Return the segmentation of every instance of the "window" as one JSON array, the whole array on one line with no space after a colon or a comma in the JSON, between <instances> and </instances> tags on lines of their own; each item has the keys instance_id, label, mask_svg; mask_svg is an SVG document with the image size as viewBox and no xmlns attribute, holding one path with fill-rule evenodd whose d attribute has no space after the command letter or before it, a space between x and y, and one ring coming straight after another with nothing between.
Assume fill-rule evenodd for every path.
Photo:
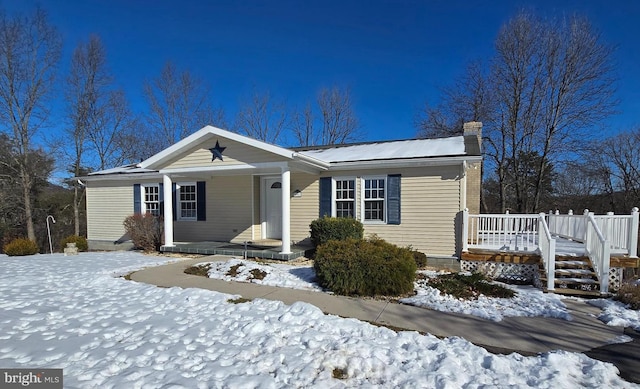
<instances>
[{"instance_id":1,"label":"window","mask_svg":"<svg viewBox=\"0 0 640 389\"><path fill-rule=\"evenodd\" d=\"M346 217L355 218L355 180L351 179L336 179L335 184L335 203L336 217Z\"/></svg>"},{"instance_id":2,"label":"window","mask_svg":"<svg viewBox=\"0 0 640 389\"><path fill-rule=\"evenodd\" d=\"M179 220L197 220L197 192L195 184L179 184L178 211L178 216L177 214Z\"/></svg>"},{"instance_id":3,"label":"window","mask_svg":"<svg viewBox=\"0 0 640 389\"><path fill-rule=\"evenodd\" d=\"M363 178L363 209L364 207L363 218L364 221L378 221L385 222L385 178Z\"/></svg>"},{"instance_id":4,"label":"window","mask_svg":"<svg viewBox=\"0 0 640 389\"><path fill-rule=\"evenodd\" d=\"M156 216L160 215L159 187L159 185L143 185L143 196L144 200L143 202L144 206L143 213L150 213Z\"/></svg>"}]
</instances>

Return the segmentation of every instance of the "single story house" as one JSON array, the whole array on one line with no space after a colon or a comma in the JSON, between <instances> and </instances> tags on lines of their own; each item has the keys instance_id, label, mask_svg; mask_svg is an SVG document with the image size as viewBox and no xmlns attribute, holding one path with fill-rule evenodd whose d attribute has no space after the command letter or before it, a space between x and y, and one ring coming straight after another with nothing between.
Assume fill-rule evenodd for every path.
<instances>
[{"instance_id":1,"label":"single story house","mask_svg":"<svg viewBox=\"0 0 640 389\"><path fill-rule=\"evenodd\" d=\"M94 172L85 177L86 191L88 243L91 249L116 249L127 239L123 225L124 218L133 214L150 212L164 217L164 245L169 248L180 242L220 242L243 243L269 239L281 241L281 253L290 253L292 245L308 243L311 221L324 215L358 218L364 225L366 234L374 234L397 245L408 246L432 256L456 256L461 250L461 212L466 208L475 213L479 212L481 165L481 122L465 123L465 135L447 138L401 140L302 148L284 148L209 125L155 155L137 164Z\"/></svg>"}]
</instances>

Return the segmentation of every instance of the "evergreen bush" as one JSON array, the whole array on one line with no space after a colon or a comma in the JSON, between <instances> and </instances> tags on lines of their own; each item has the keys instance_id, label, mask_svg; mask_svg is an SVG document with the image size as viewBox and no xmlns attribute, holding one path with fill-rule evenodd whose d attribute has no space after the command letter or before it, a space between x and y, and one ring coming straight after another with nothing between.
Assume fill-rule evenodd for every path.
<instances>
[{"instance_id":1,"label":"evergreen bush","mask_svg":"<svg viewBox=\"0 0 640 389\"><path fill-rule=\"evenodd\" d=\"M81 236L75 235L70 235L63 239L60 244L60 250L63 252L67 245L67 243L75 243L77 248L79 252L84 252L88 251L88 244L86 238Z\"/></svg>"},{"instance_id":2,"label":"evergreen bush","mask_svg":"<svg viewBox=\"0 0 640 389\"><path fill-rule=\"evenodd\" d=\"M427 258L426 254L423 253L415 250L411 250L411 252L416 263L417 268L422 268L427 266Z\"/></svg>"},{"instance_id":3,"label":"evergreen bush","mask_svg":"<svg viewBox=\"0 0 640 389\"><path fill-rule=\"evenodd\" d=\"M39 253L39 248L35 242L25 238L17 238L4 245L3 249L4 253L10 256L24 256L31 255Z\"/></svg>"},{"instance_id":4,"label":"evergreen bush","mask_svg":"<svg viewBox=\"0 0 640 389\"><path fill-rule=\"evenodd\" d=\"M126 218L123 223L125 230L130 237L135 247L148 251L159 251L161 245L163 240L163 219L155 216L150 213L145 214L135 214Z\"/></svg>"},{"instance_id":5,"label":"evergreen bush","mask_svg":"<svg viewBox=\"0 0 640 389\"><path fill-rule=\"evenodd\" d=\"M344 218L324 217L315 220L310 224L311 234L311 242L317 247L331 240L342 240L350 238L358 240L363 239L364 233L364 229L361 222L352 218Z\"/></svg>"},{"instance_id":6,"label":"evergreen bush","mask_svg":"<svg viewBox=\"0 0 640 389\"><path fill-rule=\"evenodd\" d=\"M348 238L343 240L332 240L318 247L314 263L314 267L319 284L337 294L344 295L374 296L378 295L395 296L413 292L416 273L416 263L410 250L406 248L401 248L378 238L363 240Z\"/></svg>"}]
</instances>

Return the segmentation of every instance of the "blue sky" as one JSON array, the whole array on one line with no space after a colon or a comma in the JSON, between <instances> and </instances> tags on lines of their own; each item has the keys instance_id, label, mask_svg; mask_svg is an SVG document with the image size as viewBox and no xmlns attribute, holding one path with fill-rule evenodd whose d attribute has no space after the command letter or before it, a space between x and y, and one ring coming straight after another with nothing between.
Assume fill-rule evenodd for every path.
<instances>
[{"instance_id":1,"label":"blue sky","mask_svg":"<svg viewBox=\"0 0 640 389\"><path fill-rule=\"evenodd\" d=\"M314 101L320 87L335 85L349 87L367 140L397 139L415 137L414 118L424 101L438 103L440 87L449 83L462 73L467 61L490 56L494 39L501 25L523 7L545 16L580 14L587 16L609 44L617 46L615 57L620 81L618 91L620 113L611 119L608 131L614 132L640 126L640 2L631 0L623 1L460 1L456 0L388 1L200 1L192 0L170 1L101 0L71 1L0 0L0 6L10 12L31 10L38 4L48 11L51 21L62 33L65 45L61 68L63 72L67 68L73 48L92 33L98 34L105 44L110 68L118 84L124 87L134 110L140 112L145 109L142 93L143 80L156 76L168 60L206 80L211 88L213 103L225 109L228 119L232 119L240 102L249 97L253 90L270 92L274 99L284 101L289 107L302 106Z\"/></svg>"}]
</instances>

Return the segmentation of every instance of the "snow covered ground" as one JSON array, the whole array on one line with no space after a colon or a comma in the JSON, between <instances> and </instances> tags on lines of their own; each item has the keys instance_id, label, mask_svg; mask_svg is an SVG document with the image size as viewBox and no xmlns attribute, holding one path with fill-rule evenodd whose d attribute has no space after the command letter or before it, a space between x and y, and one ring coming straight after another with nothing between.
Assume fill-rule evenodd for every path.
<instances>
[{"instance_id":1,"label":"snow covered ground","mask_svg":"<svg viewBox=\"0 0 640 389\"><path fill-rule=\"evenodd\" d=\"M428 286L428 282L421 280L415 283L416 295L399 300L403 303L430 308L438 311L464 313L495 321L500 321L505 317L513 317L517 316L532 317L538 316L558 318L571 321L571 316L559 295L545 294L539 289L526 285L521 286L502 284L501 285L516 291L516 296L510 299L481 296L476 300L462 300L450 295L441 293L438 289ZM428 276L437 276L435 273Z\"/></svg>"},{"instance_id":2,"label":"snow covered ground","mask_svg":"<svg viewBox=\"0 0 640 389\"><path fill-rule=\"evenodd\" d=\"M209 277L229 281L251 282L265 285L317 291L322 291L322 288L314 282L315 276L315 272L311 266L294 266L283 263L258 263L253 261L238 259L232 259L227 261L213 262L205 262L210 266ZM263 279L258 279L250 273L254 269L267 274ZM235 268L236 276L230 276L233 267Z\"/></svg>"},{"instance_id":3,"label":"snow covered ground","mask_svg":"<svg viewBox=\"0 0 640 389\"><path fill-rule=\"evenodd\" d=\"M490 320L499 321L508 316L537 316L552 317L571 320L570 314L558 295L546 294L537 289L530 286L521 286L503 285L517 291L517 296L512 299L489 298L482 296L476 300L461 300L449 295L441 294L439 290L429 287L426 282L415 282L416 295L408 298L400 299L402 303L430 308L438 311L463 313L477 316ZM315 274L313 268L309 266L295 266L274 263L264 264L247 260L233 259L225 262L207 262L211 267L208 274L210 278L229 280L300 289L322 291L321 287L315 283ZM263 280L255 279L251 273L254 268L267 274ZM236 276L230 276L230 271L235 266ZM437 276L436 272L423 272L429 276Z\"/></svg>"},{"instance_id":4,"label":"snow covered ground","mask_svg":"<svg viewBox=\"0 0 640 389\"><path fill-rule=\"evenodd\" d=\"M258 299L248 303L232 304L228 300L237 297L205 290L156 287L117 278L131 270L169 261L167 259L126 252L113 253L90 253L66 257L59 254L12 258L0 255L0 367L64 368L65 388L271 388L294 387L308 388L377 387L448 388L473 387L638 387L619 378L613 365L591 359L582 354L558 351L531 357L494 355L460 338L439 339L414 332L396 332L355 320L326 315L310 304L298 303L288 306L283 303Z\"/></svg>"}]
</instances>

